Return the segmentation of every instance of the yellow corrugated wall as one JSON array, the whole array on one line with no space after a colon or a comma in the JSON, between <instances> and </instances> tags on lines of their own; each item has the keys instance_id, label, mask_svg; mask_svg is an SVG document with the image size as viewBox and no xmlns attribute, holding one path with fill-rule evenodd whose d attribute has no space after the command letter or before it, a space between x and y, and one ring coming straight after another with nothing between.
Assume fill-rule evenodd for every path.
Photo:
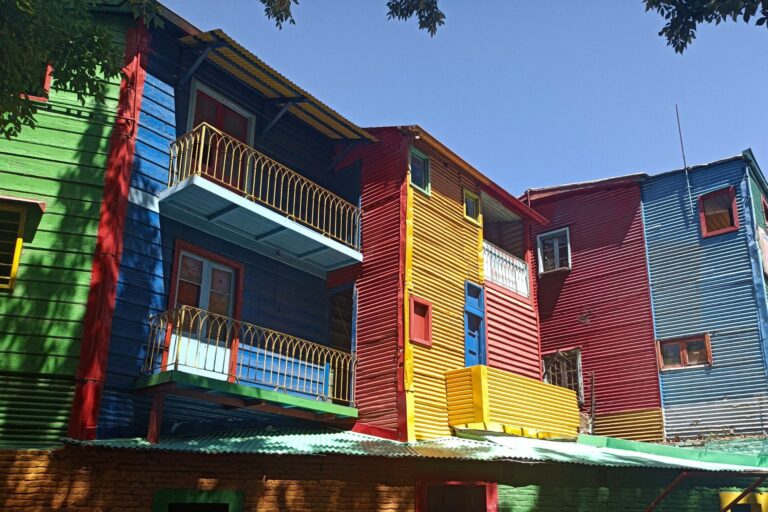
<instances>
[{"instance_id":1,"label":"yellow corrugated wall","mask_svg":"<svg viewBox=\"0 0 768 512\"><path fill-rule=\"evenodd\" d=\"M649 409L598 415L595 420L594 431L596 435L607 436L639 441L654 442L664 441L663 417L661 408Z\"/></svg>"},{"instance_id":2,"label":"yellow corrugated wall","mask_svg":"<svg viewBox=\"0 0 768 512\"><path fill-rule=\"evenodd\" d=\"M410 247L412 252L411 289L406 291L431 302L433 306L432 319L433 343L431 349L416 344L409 347L413 360L413 381L414 433L416 440L450 435L444 373L464 366L464 280L481 283L482 264L478 257L478 241L482 236L481 227L464 217L463 188L478 194L480 190L477 182L454 166L445 164L439 156L423 147L417 148L430 156L431 193L427 195L411 187L412 201L413 229Z\"/></svg>"}]
</instances>

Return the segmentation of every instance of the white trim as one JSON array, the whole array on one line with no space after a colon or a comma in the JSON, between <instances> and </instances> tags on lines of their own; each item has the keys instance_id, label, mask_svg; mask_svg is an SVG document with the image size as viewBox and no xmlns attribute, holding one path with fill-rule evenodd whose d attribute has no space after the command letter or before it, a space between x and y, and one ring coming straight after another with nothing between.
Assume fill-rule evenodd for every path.
<instances>
[{"instance_id":1,"label":"white trim","mask_svg":"<svg viewBox=\"0 0 768 512\"><path fill-rule=\"evenodd\" d=\"M572 267L572 253L570 241L569 227L564 227L537 235L537 250L538 272L539 275L561 271L569 271ZM544 270L543 263L542 238L556 236L563 232L565 232L566 236L566 241L568 253L568 267L557 267L551 270ZM559 263L559 245L556 240L555 250L556 252L556 259Z\"/></svg>"},{"instance_id":2,"label":"white trim","mask_svg":"<svg viewBox=\"0 0 768 512\"><path fill-rule=\"evenodd\" d=\"M248 139L244 142L249 145L253 144L255 129L255 116L252 112L203 83L194 77L191 81L187 120L187 133L194 128L193 123L194 123L197 91L201 91L240 114L248 120Z\"/></svg>"}]
</instances>

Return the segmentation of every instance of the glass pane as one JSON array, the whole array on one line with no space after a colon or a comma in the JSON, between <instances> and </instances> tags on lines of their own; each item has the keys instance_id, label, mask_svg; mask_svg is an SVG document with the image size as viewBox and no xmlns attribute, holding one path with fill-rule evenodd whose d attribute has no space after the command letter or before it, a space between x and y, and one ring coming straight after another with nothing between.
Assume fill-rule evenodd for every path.
<instances>
[{"instance_id":1,"label":"glass pane","mask_svg":"<svg viewBox=\"0 0 768 512\"><path fill-rule=\"evenodd\" d=\"M213 268L211 278L211 289L216 291L229 293L231 292L232 278L232 273L229 271L217 268Z\"/></svg>"},{"instance_id":2,"label":"glass pane","mask_svg":"<svg viewBox=\"0 0 768 512\"><path fill-rule=\"evenodd\" d=\"M203 262L199 260L186 255L182 255L181 259L180 278L186 281L189 281L193 283L202 284Z\"/></svg>"},{"instance_id":3,"label":"glass pane","mask_svg":"<svg viewBox=\"0 0 768 512\"><path fill-rule=\"evenodd\" d=\"M479 210L478 199L467 195L465 195L465 212L467 217L474 219L478 219L479 215Z\"/></svg>"},{"instance_id":4,"label":"glass pane","mask_svg":"<svg viewBox=\"0 0 768 512\"><path fill-rule=\"evenodd\" d=\"M176 303L180 305L186 305L195 307L199 307L200 291L200 286L195 284L190 283L183 281L179 281L178 286Z\"/></svg>"},{"instance_id":5,"label":"glass pane","mask_svg":"<svg viewBox=\"0 0 768 512\"><path fill-rule=\"evenodd\" d=\"M478 335L479 337L479 332L481 327L482 319L478 316L471 314L467 314L467 330L470 335Z\"/></svg>"},{"instance_id":6,"label":"glass pane","mask_svg":"<svg viewBox=\"0 0 768 512\"><path fill-rule=\"evenodd\" d=\"M427 190L428 178L427 162L422 158L411 153L411 183L418 187Z\"/></svg>"},{"instance_id":7,"label":"glass pane","mask_svg":"<svg viewBox=\"0 0 768 512\"><path fill-rule=\"evenodd\" d=\"M209 297L208 312L225 316L229 316L230 312L229 306L230 304L230 295L228 294L211 291Z\"/></svg>"},{"instance_id":8,"label":"glass pane","mask_svg":"<svg viewBox=\"0 0 768 512\"><path fill-rule=\"evenodd\" d=\"M679 343L667 343L661 345L661 349L663 362L663 367L676 367L682 365L681 351Z\"/></svg>"},{"instance_id":9,"label":"glass pane","mask_svg":"<svg viewBox=\"0 0 768 512\"><path fill-rule=\"evenodd\" d=\"M559 268L569 268L569 249L567 237L564 232L557 237L559 249L558 252L558 264Z\"/></svg>"},{"instance_id":10,"label":"glass pane","mask_svg":"<svg viewBox=\"0 0 768 512\"><path fill-rule=\"evenodd\" d=\"M706 344L704 340L697 340L695 341L690 341L686 343L686 348L688 363L688 365L694 365L707 364L708 362Z\"/></svg>"},{"instance_id":11,"label":"glass pane","mask_svg":"<svg viewBox=\"0 0 768 512\"><path fill-rule=\"evenodd\" d=\"M557 263L555 259L554 242L554 238L543 238L541 242L542 246L542 255L543 271L548 271L553 270L557 268Z\"/></svg>"},{"instance_id":12,"label":"glass pane","mask_svg":"<svg viewBox=\"0 0 768 512\"><path fill-rule=\"evenodd\" d=\"M722 193L706 199L703 202L705 221L707 231L715 231L725 229L735 225L732 207L732 200L730 194L726 193Z\"/></svg>"}]
</instances>

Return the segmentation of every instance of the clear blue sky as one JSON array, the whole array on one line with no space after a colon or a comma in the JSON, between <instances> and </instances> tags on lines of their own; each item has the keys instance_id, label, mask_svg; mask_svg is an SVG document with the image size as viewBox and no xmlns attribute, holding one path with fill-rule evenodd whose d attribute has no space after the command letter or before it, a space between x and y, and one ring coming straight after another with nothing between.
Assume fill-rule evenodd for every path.
<instances>
[{"instance_id":1,"label":"clear blue sky","mask_svg":"<svg viewBox=\"0 0 768 512\"><path fill-rule=\"evenodd\" d=\"M674 109L679 103L689 166L731 156L751 146L763 168L768 171L768 30L740 23L701 28L693 46L680 57L657 34L663 23L659 15L645 12L641 0L613 0L530 2L499 0L439 0L447 22L433 39L415 23L386 20L386 0L303 0L295 9L296 24L279 30L265 17L258 0L165 0L166 5L203 30L220 28L281 72L360 126L419 124L476 167L516 194L527 188L640 172L660 172L682 167Z\"/></svg>"}]
</instances>

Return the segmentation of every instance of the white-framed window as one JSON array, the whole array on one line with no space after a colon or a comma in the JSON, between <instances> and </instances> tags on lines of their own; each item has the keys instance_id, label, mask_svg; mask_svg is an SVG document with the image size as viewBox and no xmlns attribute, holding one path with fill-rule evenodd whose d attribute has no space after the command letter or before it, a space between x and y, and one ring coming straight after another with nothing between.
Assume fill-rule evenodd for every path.
<instances>
[{"instance_id":1,"label":"white-framed window","mask_svg":"<svg viewBox=\"0 0 768 512\"><path fill-rule=\"evenodd\" d=\"M228 317L232 316L233 310L235 279L235 269L223 264L215 262L193 253L186 251L181 251L177 273L176 294L174 301L176 305L185 305L208 311L212 313Z\"/></svg>"},{"instance_id":2,"label":"white-framed window","mask_svg":"<svg viewBox=\"0 0 768 512\"><path fill-rule=\"evenodd\" d=\"M539 274L556 271L565 270L570 270L571 266L571 256L569 228L566 227L538 235L537 240Z\"/></svg>"},{"instance_id":3,"label":"white-framed window","mask_svg":"<svg viewBox=\"0 0 768 512\"><path fill-rule=\"evenodd\" d=\"M193 79L190 88L190 100L188 114L187 130L190 131L201 122L206 122L246 144L250 144L254 137L255 121L255 115L242 106L197 80Z\"/></svg>"},{"instance_id":4,"label":"white-framed window","mask_svg":"<svg viewBox=\"0 0 768 512\"><path fill-rule=\"evenodd\" d=\"M544 371L543 378L544 382L566 388L576 392L579 402L583 404L583 382L581 360L581 349L572 349L565 351L557 351L543 357L543 365Z\"/></svg>"}]
</instances>

